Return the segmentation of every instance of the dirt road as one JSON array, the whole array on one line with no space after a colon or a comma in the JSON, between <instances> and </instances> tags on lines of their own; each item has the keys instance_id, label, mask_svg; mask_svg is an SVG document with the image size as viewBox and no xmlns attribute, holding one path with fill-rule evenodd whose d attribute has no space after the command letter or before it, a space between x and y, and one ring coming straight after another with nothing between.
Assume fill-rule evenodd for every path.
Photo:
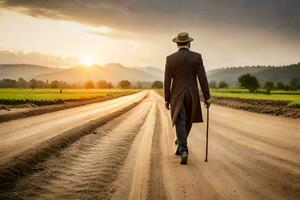
<instances>
[{"instance_id":1,"label":"dirt road","mask_svg":"<svg viewBox=\"0 0 300 200\"><path fill-rule=\"evenodd\" d=\"M212 105L211 110L209 163L204 163L205 147L205 124L195 124L189 138L190 156L188 165L184 166L179 165L179 158L174 155L174 144L175 134L171 124L169 113L164 107L164 100L152 90L142 102L128 111L116 117L112 117L108 122L94 129L91 134L86 134L41 162L32 165L26 174L17 178L13 185L0 191L0 199L147 199L151 200L170 199L212 200L227 199L300 199L300 119L289 119L258 114ZM2 166L13 156L21 157L27 148L35 148L38 153L44 142L65 132L76 132L72 127L79 127L100 117L104 117L134 101L139 101L147 94L144 92L97 104L23 119L0 124L0 160Z\"/></svg>"}]
</instances>

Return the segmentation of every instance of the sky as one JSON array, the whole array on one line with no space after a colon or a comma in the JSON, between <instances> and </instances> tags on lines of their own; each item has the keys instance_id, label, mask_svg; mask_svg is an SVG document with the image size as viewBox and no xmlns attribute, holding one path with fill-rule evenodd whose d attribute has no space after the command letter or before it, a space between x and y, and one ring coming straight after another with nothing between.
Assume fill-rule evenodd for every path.
<instances>
[{"instance_id":1,"label":"sky","mask_svg":"<svg viewBox=\"0 0 300 200\"><path fill-rule=\"evenodd\" d=\"M150 66L164 68L166 56L177 50L176 46L171 40L180 32L188 32L194 39L191 49L202 54L206 68L211 69L232 66L263 65L285 65L300 62L300 1L296 0L156 0L149 1L145 0L53 0L49 1L33 0L0 0L0 63L18 63L37 64L51 66L70 66L86 62L94 62L101 65L112 62L134 67L139 66Z\"/></svg>"}]
</instances>

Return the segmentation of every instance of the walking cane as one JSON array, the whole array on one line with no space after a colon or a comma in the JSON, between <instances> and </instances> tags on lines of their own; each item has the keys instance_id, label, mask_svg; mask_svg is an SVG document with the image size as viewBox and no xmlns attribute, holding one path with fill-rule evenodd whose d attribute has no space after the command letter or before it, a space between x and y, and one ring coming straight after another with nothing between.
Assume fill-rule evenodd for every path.
<instances>
[{"instance_id":1,"label":"walking cane","mask_svg":"<svg viewBox=\"0 0 300 200\"><path fill-rule=\"evenodd\" d=\"M207 119L205 120L207 120L206 135L206 151L205 162L208 162L208 137L209 123L209 105L207 108Z\"/></svg>"}]
</instances>

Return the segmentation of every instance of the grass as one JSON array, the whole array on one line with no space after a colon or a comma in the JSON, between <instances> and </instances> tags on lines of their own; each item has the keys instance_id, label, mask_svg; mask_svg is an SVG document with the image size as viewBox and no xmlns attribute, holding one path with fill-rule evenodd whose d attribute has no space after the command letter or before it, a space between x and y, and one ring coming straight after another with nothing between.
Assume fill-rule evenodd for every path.
<instances>
[{"instance_id":1,"label":"grass","mask_svg":"<svg viewBox=\"0 0 300 200\"><path fill-rule=\"evenodd\" d=\"M159 89L155 90L159 95L164 96L164 90L162 89Z\"/></svg>"},{"instance_id":2,"label":"grass","mask_svg":"<svg viewBox=\"0 0 300 200\"><path fill-rule=\"evenodd\" d=\"M237 98L250 99L256 99L280 101L289 101L291 105L292 104L300 104L300 90L295 91L291 91L275 90L271 91L271 94L263 94L262 92L266 91L264 90L259 90L258 93L249 93L247 89L235 88L227 88L225 89L210 89L211 95L217 97ZM163 96L163 90L157 90L158 93Z\"/></svg>"},{"instance_id":3,"label":"grass","mask_svg":"<svg viewBox=\"0 0 300 200\"><path fill-rule=\"evenodd\" d=\"M244 89L236 88L228 88L226 89L211 89L211 95L217 97L239 98L248 99L256 99L269 100L280 101L278 100L289 101L291 105L292 104L300 104L300 92L299 90L295 91L291 91L275 90L271 91L271 94L267 94L261 93L265 90L259 90L258 93L249 93L248 90Z\"/></svg>"},{"instance_id":4,"label":"grass","mask_svg":"<svg viewBox=\"0 0 300 200\"><path fill-rule=\"evenodd\" d=\"M91 99L95 98L116 97L123 95L130 94L141 90L133 89L88 89L90 90L84 89L63 89L63 91L61 94L59 89L15 89L5 88L0 90L0 103L5 104L31 103L34 103L39 105L46 104L50 104L61 103L65 101L75 101Z\"/></svg>"}]
</instances>

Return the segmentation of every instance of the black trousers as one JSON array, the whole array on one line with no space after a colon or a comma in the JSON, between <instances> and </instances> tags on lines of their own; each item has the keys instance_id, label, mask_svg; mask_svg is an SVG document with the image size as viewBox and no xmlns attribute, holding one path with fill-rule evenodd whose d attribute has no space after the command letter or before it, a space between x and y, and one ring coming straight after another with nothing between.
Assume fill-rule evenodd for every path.
<instances>
[{"instance_id":1,"label":"black trousers","mask_svg":"<svg viewBox=\"0 0 300 200\"><path fill-rule=\"evenodd\" d=\"M185 94L183 104L181 107L176 120L175 124L177 140L179 151L181 153L184 151L188 151L187 139L192 126L190 115L191 113L191 108L192 102L191 95L186 90Z\"/></svg>"}]
</instances>

